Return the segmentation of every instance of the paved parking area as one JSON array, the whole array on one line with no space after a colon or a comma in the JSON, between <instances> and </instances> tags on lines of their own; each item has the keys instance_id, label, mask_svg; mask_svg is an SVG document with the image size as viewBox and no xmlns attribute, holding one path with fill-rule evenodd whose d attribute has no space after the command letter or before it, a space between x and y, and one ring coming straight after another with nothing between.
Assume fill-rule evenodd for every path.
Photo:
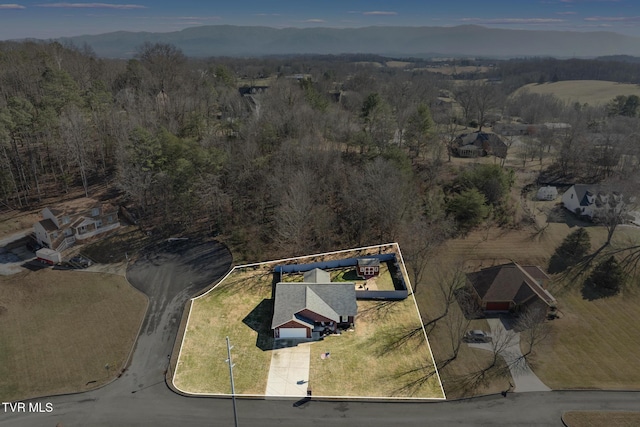
<instances>
[{"instance_id":1,"label":"paved parking area","mask_svg":"<svg viewBox=\"0 0 640 427\"><path fill-rule=\"evenodd\" d=\"M273 351L265 395L268 396L306 396L307 392L309 373L311 343L301 343L296 346L277 349Z\"/></svg>"}]
</instances>

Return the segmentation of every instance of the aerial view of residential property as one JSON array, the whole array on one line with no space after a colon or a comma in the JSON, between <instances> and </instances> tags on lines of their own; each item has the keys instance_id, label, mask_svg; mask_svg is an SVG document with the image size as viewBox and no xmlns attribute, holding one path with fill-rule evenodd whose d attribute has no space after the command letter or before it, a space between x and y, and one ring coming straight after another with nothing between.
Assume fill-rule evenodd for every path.
<instances>
[{"instance_id":1,"label":"aerial view of residential property","mask_svg":"<svg viewBox=\"0 0 640 427\"><path fill-rule=\"evenodd\" d=\"M212 426L511 426L640 427L640 51L640 3L633 0L455 1L364 0L211 2L154 0L73 2L17 0L0 8L0 427Z\"/></svg>"}]
</instances>

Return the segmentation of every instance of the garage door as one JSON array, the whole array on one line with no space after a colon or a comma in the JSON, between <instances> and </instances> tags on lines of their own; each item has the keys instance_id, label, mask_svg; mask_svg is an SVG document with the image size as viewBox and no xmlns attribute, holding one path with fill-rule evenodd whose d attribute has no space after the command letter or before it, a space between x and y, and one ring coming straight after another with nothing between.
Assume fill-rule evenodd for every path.
<instances>
[{"instance_id":1,"label":"garage door","mask_svg":"<svg viewBox=\"0 0 640 427\"><path fill-rule=\"evenodd\" d=\"M509 310L510 308L510 302L487 302L486 306L486 310L491 311L493 310L498 311Z\"/></svg>"},{"instance_id":2,"label":"garage door","mask_svg":"<svg viewBox=\"0 0 640 427\"><path fill-rule=\"evenodd\" d=\"M307 329L305 328L281 328L279 331L279 337L282 338L306 338L307 336Z\"/></svg>"}]
</instances>

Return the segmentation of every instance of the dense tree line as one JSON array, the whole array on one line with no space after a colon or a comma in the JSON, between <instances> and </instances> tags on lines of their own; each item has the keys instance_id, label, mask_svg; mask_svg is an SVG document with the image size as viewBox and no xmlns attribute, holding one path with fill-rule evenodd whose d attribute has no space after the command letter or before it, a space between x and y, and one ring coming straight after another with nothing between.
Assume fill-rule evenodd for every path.
<instances>
[{"instance_id":1,"label":"dense tree line","mask_svg":"<svg viewBox=\"0 0 640 427\"><path fill-rule=\"evenodd\" d=\"M39 43L4 43L0 48L0 193L4 207L29 210L70 193L94 196L97 185L104 184L121 191L120 201L150 226L177 229L202 229L225 234L236 247L257 258L263 252L298 254L345 245L361 245L398 239L409 221L427 221L427 200L434 189L423 179L441 165L435 161L420 169L414 166L438 151L429 108L438 91L437 78L427 73L379 72L372 66L313 58L247 60L224 58L191 61L172 45L142 44L135 58L127 61L97 59L88 48ZM239 80L276 76L266 94L242 97L238 90ZM305 73L305 79L289 78L292 72ZM333 93L337 87L343 95L339 100Z\"/></svg>"},{"instance_id":2,"label":"dense tree line","mask_svg":"<svg viewBox=\"0 0 640 427\"><path fill-rule=\"evenodd\" d=\"M502 164L484 168L446 168L446 153L461 128L455 123L478 122L482 127L490 112L544 119L550 114L573 125L569 130L547 135L530 135L523 143L538 147L537 156L549 152L556 156L555 174L578 177L583 169L607 178L622 169L615 159L632 159L636 145L627 143L637 134L637 118L587 106L567 106L554 100L525 94L516 99L506 98L503 87L480 81L453 85L451 79L431 73L390 68L326 57L301 57L246 59L231 58L189 59L172 45L142 44L133 60L108 60L97 58L89 49L50 43L0 43L0 200L7 209L33 209L70 194L94 195L99 184L120 191L119 202L138 214L143 224L173 230L202 229L226 235L231 243L255 259L266 254L291 254L404 239L417 269L433 245L458 232L464 232L488 218L503 224L511 220L508 195L514 176ZM242 96L237 87L268 77L268 92ZM453 92L461 109L451 109L436 100L443 91ZM634 169L634 161L623 167Z\"/></svg>"}]
</instances>

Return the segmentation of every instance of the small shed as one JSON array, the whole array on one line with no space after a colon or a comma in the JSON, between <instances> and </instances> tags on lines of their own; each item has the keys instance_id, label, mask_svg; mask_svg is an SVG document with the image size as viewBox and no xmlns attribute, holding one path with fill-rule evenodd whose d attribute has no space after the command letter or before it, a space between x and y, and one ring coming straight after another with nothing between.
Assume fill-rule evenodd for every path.
<instances>
[{"instance_id":1,"label":"small shed","mask_svg":"<svg viewBox=\"0 0 640 427\"><path fill-rule=\"evenodd\" d=\"M556 187L552 186L543 186L538 190L537 195L537 199L540 200L552 201L556 199L558 195L558 192Z\"/></svg>"},{"instance_id":2,"label":"small shed","mask_svg":"<svg viewBox=\"0 0 640 427\"><path fill-rule=\"evenodd\" d=\"M357 261L357 273L358 277L366 279L379 275L380 264L380 260L377 258L359 258Z\"/></svg>"}]
</instances>

